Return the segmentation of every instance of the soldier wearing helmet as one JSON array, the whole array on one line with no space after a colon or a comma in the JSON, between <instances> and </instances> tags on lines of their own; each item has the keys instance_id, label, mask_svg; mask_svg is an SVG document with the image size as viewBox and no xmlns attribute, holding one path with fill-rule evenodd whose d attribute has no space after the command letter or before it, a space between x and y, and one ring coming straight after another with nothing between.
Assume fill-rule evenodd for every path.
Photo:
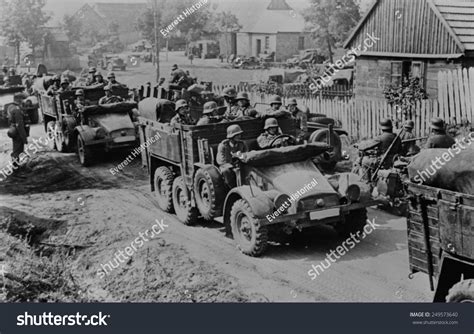
<instances>
[{"instance_id":1,"label":"soldier wearing helmet","mask_svg":"<svg viewBox=\"0 0 474 334\"><path fill-rule=\"evenodd\" d=\"M111 85L118 85L123 87L127 86L121 83L116 80L116 77L114 72L109 72L107 76L108 83Z\"/></svg>"},{"instance_id":2,"label":"soldier wearing helmet","mask_svg":"<svg viewBox=\"0 0 474 334\"><path fill-rule=\"evenodd\" d=\"M307 113L298 108L296 99L294 98L290 98L287 104L287 108L292 117L299 121L299 130L297 136L301 141L305 136L308 131L307 118Z\"/></svg>"},{"instance_id":3,"label":"soldier wearing helmet","mask_svg":"<svg viewBox=\"0 0 474 334\"><path fill-rule=\"evenodd\" d=\"M108 83L103 77L101 73L98 70L94 75L94 79L95 81L94 86L96 85L100 87L101 86L103 87L107 85Z\"/></svg>"},{"instance_id":4,"label":"soldier wearing helmet","mask_svg":"<svg viewBox=\"0 0 474 334\"><path fill-rule=\"evenodd\" d=\"M69 91L71 91L71 89L69 81L67 78L63 77L60 82L60 87L57 92L59 93L63 93Z\"/></svg>"},{"instance_id":5,"label":"soldier wearing helmet","mask_svg":"<svg viewBox=\"0 0 474 334\"><path fill-rule=\"evenodd\" d=\"M51 78L50 83L50 85L47 90L46 94L52 96L60 89L60 85L61 79L59 75L55 75Z\"/></svg>"},{"instance_id":6,"label":"soldier wearing helmet","mask_svg":"<svg viewBox=\"0 0 474 334\"><path fill-rule=\"evenodd\" d=\"M9 129L7 135L12 138L13 149L11 155L12 163L19 165L20 161L19 157L23 153L24 149L24 145L28 144L27 138L29 135L29 121L26 115L22 109L21 105L23 101L26 97L23 93L16 93L14 96L14 102L8 107L7 111L9 123Z\"/></svg>"},{"instance_id":7,"label":"soldier wearing helmet","mask_svg":"<svg viewBox=\"0 0 474 334\"><path fill-rule=\"evenodd\" d=\"M237 95L237 91L232 87L226 87L223 91L222 96L225 102L226 110L224 114L224 117L228 120L232 120L236 118L236 112L237 108L235 99Z\"/></svg>"},{"instance_id":8,"label":"soldier wearing helmet","mask_svg":"<svg viewBox=\"0 0 474 334\"><path fill-rule=\"evenodd\" d=\"M411 120L407 120L404 124L401 136L400 137L402 144L401 148L400 155L404 156L408 156L410 151L410 153L412 153L416 151L420 151L416 144L415 138L416 138L412 131L413 131L414 126L414 122Z\"/></svg>"},{"instance_id":9,"label":"soldier wearing helmet","mask_svg":"<svg viewBox=\"0 0 474 334\"><path fill-rule=\"evenodd\" d=\"M440 118L435 117L431 121L431 126L430 124L431 132L426 144L426 148L449 148L453 146L456 142L451 136L446 133L444 121Z\"/></svg>"},{"instance_id":10,"label":"soldier wearing helmet","mask_svg":"<svg viewBox=\"0 0 474 334\"><path fill-rule=\"evenodd\" d=\"M282 103L282 99L281 97L277 95L273 95L270 99L269 103L271 107L267 109L259 114L259 117L263 118L272 117L276 118L281 117L289 116L289 113L285 110L281 109Z\"/></svg>"},{"instance_id":11,"label":"soldier wearing helmet","mask_svg":"<svg viewBox=\"0 0 474 334\"><path fill-rule=\"evenodd\" d=\"M105 104L118 103L123 101L123 100L120 96L114 95L114 86L108 85L104 87L105 96L102 97L98 102L99 105Z\"/></svg>"},{"instance_id":12,"label":"soldier wearing helmet","mask_svg":"<svg viewBox=\"0 0 474 334\"><path fill-rule=\"evenodd\" d=\"M181 69L178 68L178 65L174 64L172 67L171 77L169 82L171 83L169 84L174 84L179 86L182 88L188 88L189 86L189 82L188 77L185 72Z\"/></svg>"},{"instance_id":13,"label":"soldier wearing helmet","mask_svg":"<svg viewBox=\"0 0 474 334\"><path fill-rule=\"evenodd\" d=\"M281 131L280 131L277 119L273 118L267 118L264 125L264 131L257 139L258 146L262 149L266 149L271 148L271 144L274 140L276 138L280 135L282 135ZM287 137L276 141L274 147L287 146L289 143L289 138Z\"/></svg>"},{"instance_id":14,"label":"soldier wearing helmet","mask_svg":"<svg viewBox=\"0 0 474 334\"><path fill-rule=\"evenodd\" d=\"M250 104L250 100L247 92L239 92L236 97L235 100L237 104L237 106L234 111L234 116L235 114L236 118L249 117L255 118L257 115L257 111L253 108L252 108Z\"/></svg>"},{"instance_id":15,"label":"soldier wearing helmet","mask_svg":"<svg viewBox=\"0 0 474 334\"><path fill-rule=\"evenodd\" d=\"M239 125L235 124L231 125L227 128L227 139L223 140L218 146L216 161L223 175L225 182L232 190L236 185L236 179L235 174L233 171L233 158L241 156L244 153L248 151L247 145L241 139L243 132Z\"/></svg>"},{"instance_id":16,"label":"soldier wearing helmet","mask_svg":"<svg viewBox=\"0 0 474 334\"><path fill-rule=\"evenodd\" d=\"M220 122L221 118L216 115L218 108L217 103L213 101L209 101L204 104L202 117L200 118L196 125L198 126L201 125L206 125Z\"/></svg>"},{"instance_id":17,"label":"soldier wearing helmet","mask_svg":"<svg viewBox=\"0 0 474 334\"><path fill-rule=\"evenodd\" d=\"M402 143L399 137L393 132L393 127L391 119L382 119L380 125L382 130L382 134L374 139L378 144L377 148L380 155L384 155L388 150L391 147L390 151L386 159L383 168L390 168L392 165L394 156L401 153Z\"/></svg>"},{"instance_id":18,"label":"soldier wearing helmet","mask_svg":"<svg viewBox=\"0 0 474 334\"><path fill-rule=\"evenodd\" d=\"M94 85L95 83L95 74L97 71L95 67L90 67L88 71L88 74L86 84L87 86Z\"/></svg>"},{"instance_id":19,"label":"soldier wearing helmet","mask_svg":"<svg viewBox=\"0 0 474 334\"><path fill-rule=\"evenodd\" d=\"M194 125L195 123L190 114L190 109L188 103L183 99L181 99L176 102L175 106L175 110L177 113L170 121L170 125L173 126L180 124L187 125Z\"/></svg>"}]
</instances>

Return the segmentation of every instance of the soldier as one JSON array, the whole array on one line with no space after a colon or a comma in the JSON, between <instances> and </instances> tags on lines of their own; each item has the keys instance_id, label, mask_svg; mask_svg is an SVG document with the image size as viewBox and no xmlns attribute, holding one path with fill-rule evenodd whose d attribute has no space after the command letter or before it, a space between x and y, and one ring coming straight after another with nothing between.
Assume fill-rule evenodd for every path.
<instances>
[{"instance_id":1,"label":"soldier","mask_svg":"<svg viewBox=\"0 0 474 334\"><path fill-rule=\"evenodd\" d=\"M268 118L265 122L264 127L264 131L257 139L258 146L262 149L266 149L271 148L270 144L272 143L275 138L282 134L280 131L277 119L273 118ZM279 139L273 147L287 146L289 143L290 137Z\"/></svg>"},{"instance_id":2,"label":"soldier","mask_svg":"<svg viewBox=\"0 0 474 334\"><path fill-rule=\"evenodd\" d=\"M308 131L307 118L307 113L298 108L296 98L292 98L288 100L287 106L288 110L292 117L296 119L300 122L299 130L297 136L301 141L305 136Z\"/></svg>"},{"instance_id":3,"label":"soldier","mask_svg":"<svg viewBox=\"0 0 474 334\"><path fill-rule=\"evenodd\" d=\"M238 106L235 110L236 119L237 118L246 117L250 117L255 118L257 115L257 111L251 107L249 98L248 93L244 92L239 92L235 100L236 101Z\"/></svg>"},{"instance_id":4,"label":"soldier","mask_svg":"<svg viewBox=\"0 0 474 334\"><path fill-rule=\"evenodd\" d=\"M174 64L172 67L172 69L170 81L171 84L175 84L180 86L183 88L188 88L188 78L184 71L183 70L178 68L178 65Z\"/></svg>"},{"instance_id":5,"label":"soldier","mask_svg":"<svg viewBox=\"0 0 474 334\"><path fill-rule=\"evenodd\" d=\"M196 125L198 126L201 125L206 125L220 122L222 118L215 115L218 109L217 104L217 103L213 101L209 101L204 104L203 115L199 120Z\"/></svg>"},{"instance_id":6,"label":"soldier","mask_svg":"<svg viewBox=\"0 0 474 334\"><path fill-rule=\"evenodd\" d=\"M383 119L380 123L382 131L381 135L375 138L378 143L378 152L381 156L385 154L391 145L392 147L386 159L383 168L389 168L392 166L394 155L400 154L402 145L400 138L396 139L395 143L393 143L397 135L393 131L393 127L391 119Z\"/></svg>"},{"instance_id":7,"label":"soldier","mask_svg":"<svg viewBox=\"0 0 474 334\"><path fill-rule=\"evenodd\" d=\"M224 114L225 118L229 120L232 120L236 118L236 110L237 108L235 99L237 95L237 93L235 89L231 87L226 87L223 91L222 97L223 97L225 102L226 110Z\"/></svg>"},{"instance_id":8,"label":"soldier","mask_svg":"<svg viewBox=\"0 0 474 334\"><path fill-rule=\"evenodd\" d=\"M78 89L75 94L76 97L75 102L77 109L82 109L82 107L90 105L90 101L87 101L85 98L84 90L82 89Z\"/></svg>"},{"instance_id":9,"label":"soldier","mask_svg":"<svg viewBox=\"0 0 474 334\"><path fill-rule=\"evenodd\" d=\"M108 81L110 85L114 85L125 86L125 85L121 83L116 80L116 77L114 72L109 72L107 76Z\"/></svg>"},{"instance_id":10,"label":"soldier","mask_svg":"<svg viewBox=\"0 0 474 334\"><path fill-rule=\"evenodd\" d=\"M50 85L47 90L46 94L52 96L60 89L60 84L61 80L59 75L56 75L52 77Z\"/></svg>"},{"instance_id":11,"label":"soldier","mask_svg":"<svg viewBox=\"0 0 474 334\"><path fill-rule=\"evenodd\" d=\"M195 123L190 114L190 110L188 105L186 101L182 99L177 101L175 106L175 110L177 113L170 121L170 126L174 126L178 124L189 125L194 125Z\"/></svg>"},{"instance_id":12,"label":"soldier","mask_svg":"<svg viewBox=\"0 0 474 334\"><path fill-rule=\"evenodd\" d=\"M431 133L428 139L426 144L426 148L450 148L456 143L454 139L446 133L444 121L440 118L433 118L431 121Z\"/></svg>"},{"instance_id":13,"label":"soldier","mask_svg":"<svg viewBox=\"0 0 474 334\"><path fill-rule=\"evenodd\" d=\"M90 67L88 73L89 73L87 79L86 84L87 86L94 85L95 83L95 74L97 71L95 67Z\"/></svg>"},{"instance_id":14,"label":"soldier","mask_svg":"<svg viewBox=\"0 0 474 334\"><path fill-rule=\"evenodd\" d=\"M7 111L9 119L9 123L10 128L8 131L8 136L12 138L13 148L11 155L12 162L18 166L20 162L19 157L23 153L24 149L24 145L28 144L27 138L29 134L29 126L28 121L25 117L22 109L21 108L21 104L25 97L24 93L18 93L14 95L14 102L9 106Z\"/></svg>"},{"instance_id":15,"label":"soldier","mask_svg":"<svg viewBox=\"0 0 474 334\"><path fill-rule=\"evenodd\" d=\"M404 123L404 127L402 135L400 137L402 144L401 148L400 155L405 156L410 155L407 153L413 154L413 152L419 151L419 147L416 145L415 136L412 132L414 127L414 123L412 120L408 120ZM403 143L403 142L409 140L411 141L407 142Z\"/></svg>"},{"instance_id":16,"label":"soldier","mask_svg":"<svg viewBox=\"0 0 474 334\"><path fill-rule=\"evenodd\" d=\"M103 77L101 73L97 71L94 75L95 80L95 84L94 85L102 86L103 87L107 85L108 83Z\"/></svg>"},{"instance_id":17,"label":"soldier","mask_svg":"<svg viewBox=\"0 0 474 334\"><path fill-rule=\"evenodd\" d=\"M104 87L105 95L105 96L100 99L99 100L98 104L100 105L114 103L122 102L124 100L119 96L117 96L113 94L113 86L108 85Z\"/></svg>"},{"instance_id":18,"label":"soldier","mask_svg":"<svg viewBox=\"0 0 474 334\"><path fill-rule=\"evenodd\" d=\"M227 128L227 139L223 140L218 146L216 161L221 171L224 178L225 182L231 190L233 188L236 186L236 178L233 169L232 159L248 151L246 144L241 140L241 136L243 132L239 125L235 124L231 125Z\"/></svg>"},{"instance_id":19,"label":"soldier","mask_svg":"<svg viewBox=\"0 0 474 334\"><path fill-rule=\"evenodd\" d=\"M282 101L281 97L277 95L273 95L270 99L269 104L270 102L270 108L269 108L262 112L257 115L261 118L271 117L275 117L275 118L288 116L289 114L286 110L282 110L280 109L282 105Z\"/></svg>"},{"instance_id":20,"label":"soldier","mask_svg":"<svg viewBox=\"0 0 474 334\"><path fill-rule=\"evenodd\" d=\"M71 89L69 81L67 78L62 78L60 85L60 87L57 92L59 93L63 93L69 91L71 91Z\"/></svg>"}]
</instances>

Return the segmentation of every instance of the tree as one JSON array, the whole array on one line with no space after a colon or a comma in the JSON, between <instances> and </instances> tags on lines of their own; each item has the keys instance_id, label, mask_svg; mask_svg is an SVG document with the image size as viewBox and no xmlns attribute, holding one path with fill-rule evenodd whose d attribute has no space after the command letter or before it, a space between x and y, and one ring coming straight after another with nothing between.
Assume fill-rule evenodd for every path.
<instances>
[{"instance_id":1,"label":"tree","mask_svg":"<svg viewBox=\"0 0 474 334\"><path fill-rule=\"evenodd\" d=\"M70 41L79 41L82 35L83 31L83 29L81 21L76 18L75 16L69 15L64 15L62 25L63 28Z\"/></svg>"},{"instance_id":2,"label":"tree","mask_svg":"<svg viewBox=\"0 0 474 334\"><path fill-rule=\"evenodd\" d=\"M311 4L309 8L305 10L303 15L305 19L311 26L312 36L320 46L322 50L326 52L330 59L331 63L333 62L333 49L343 43L347 38L352 29L355 27L361 18L359 8L354 0L311 0Z\"/></svg>"},{"instance_id":3,"label":"tree","mask_svg":"<svg viewBox=\"0 0 474 334\"><path fill-rule=\"evenodd\" d=\"M215 32L218 33L223 33L225 37L226 51L228 57L229 50L228 33L239 31L243 27L239 23L237 17L233 14L229 12L220 12L210 17L209 28L207 28L208 32L211 33Z\"/></svg>"},{"instance_id":4,"label":"tree","mask_svg":"<svg viewBox=\"0 0 474 334\"><path fill-rule=\"evenodd\" d=\"M43 44L45 31L44 26L51 17L44 12L44 7L47 0L0 0L0 8L3 9L0 15L0 34L6 37L11 45L15 46L16 49L17 65L20 61L20 43L27 42L34 52L36 47Z\"/></svg>"}]
</instances>

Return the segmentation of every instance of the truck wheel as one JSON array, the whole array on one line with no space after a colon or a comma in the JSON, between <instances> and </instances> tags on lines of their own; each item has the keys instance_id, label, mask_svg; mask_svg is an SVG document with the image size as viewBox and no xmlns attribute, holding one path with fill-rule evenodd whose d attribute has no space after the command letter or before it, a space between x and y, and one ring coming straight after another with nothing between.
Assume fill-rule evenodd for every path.
<instances>
[{"instance_id":1,"label":"truck wheel","mask_svg":"<svg viewBox=\"0 0 474 334\"><path fill-rule=\"evenodd\" d=\"M169 213L173 212L173 202L172 191L174 176L171 170L167 167L162 166L156 169L154 176L155 197L158 203L158 206L164 211Z\"/></svg>"},{"instance_id":2,"label":"truck wheel","mask_svg":"<svg viewBox=\"0 0 474 334\"><path fill-rule=\"evenodd\" d=\"M342 160L342 143L338 135L334 131L331 137L332 148L328 151L330 158L328 159L323 156L325 155L320 155L316 157L315 162L321 165L324 169L333 170L337 163ZM309 140L310 143L322 142L327 143L329 134L328 135L329 130L325 129L320 129L313 132L310 137Z\"/></svg>"},{"instance_id":3,"label":"truck wheel","mask_svg":"<svg viewBox=\"0 0 474 334\"><path fill-rule=\"evenodd\" d=\"M236 201L232 207L230 215L230 222L234 239L242 253L251 256L258 256L264 253L267 247L268 235L268 231L266 227L261 225L247 202L243 199Z\"/></svg>"},{"instance_id":4,"label":"truck wheel","mask_svg":"<svg viewBox=\"0 0 474 334\"><path fill-rule=\"evenodd\" d=\"M335 226L335 228L339 235L343 237L350 235L350 233L356 233L362 231L367 222L367 211L364 207L363 209L354 210L349 213L344 224L339 224Z\"/></svg>"},{"instance_id":5,"label":"truck wheel","mask_svg":"<svg viewBox=\"0 0 474 334\"><path fill-rule=\"evenodd\" d=\"M222 205L225 198L225 185L222 177L218 171L213 165L209 167L199 169L196 173L194 181L194 185L197 208L204 219L209 221L216 217L219 217L222 213Z\"/></svg>"},{"instance_id":6,"label":"truck wheel","mask_svg":"<svg viewBox=\"0 0 474 334\"><path fill-rule=\"evenodd\" d=\"M55 144L58 151L63 153L67 152L67 146L65 143L64 139L64 135L62 131L62 128L59 122L56 122L55 127Z\"/></svg>"},{"instance_id":7,"label":"truck wheel","mask_svg":"<svg viewBox=\"0 0 474 334\"><path fill-rule=\"evenodd\" d=\"M474 302L474 279L470 279L468 280L464 280L457 283L451 287L448 294L446 298L446 302L451 303Z\"/></svg>"},{"instance_id":8,"label":"truck wheel","mask_svg":"<svg viewBox=\"0 0 474 334\"><path fill-rule=\"evenodd\" d=\"M82 166L88 166L92 163L93 159L93 152L91 148L85 145L84 141L80 135L78 135L77 138L77 150L80 162Z\"/></svg>"},{"instance_id":9,"label":"truck wheel","mask_svg":"<svg viewBox=\"0 0 474 334\"><path fill-rule=\"evenodd\" d=\"M55 130L56 124L54 121L51 121L47 123L47 131L48 143L48 147L53 150L57 149L56 148Z\"/></svg>"},{"instance_id":10,"label":"truck wheel","mask_svg":"<svg viewBox=\"0 0 474 334\"><path fill-rule=\"evenodd\" d=\"M174 209L178 218L183 224L188 225L193 225L197 222L198 216L198 211L196 208L192 207L189 199L187 193L187 188L185 184L182 175L174 179L172 190L172 194L173 202Z\"/></svg>"}]
</instances>

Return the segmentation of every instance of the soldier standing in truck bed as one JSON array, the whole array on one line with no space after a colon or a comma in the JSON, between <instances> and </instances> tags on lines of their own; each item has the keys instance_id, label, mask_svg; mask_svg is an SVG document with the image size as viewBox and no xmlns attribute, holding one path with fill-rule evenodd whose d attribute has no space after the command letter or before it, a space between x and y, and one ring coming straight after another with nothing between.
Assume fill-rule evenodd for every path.
<instances>
[{"instance_id":1,"label":"soldier standing in truck bed","mask_svg":"<svg viewBox=\"0 0 474 334\"><path fill-rule=\"evenodd\" d=\"M239 92L236 97L235 100L237 102L237 106L234 110L234 114L237 118L248 117L255 118L257 115L257 111L253 108L251 107L249 98L248 93L244 92Z\"/></svg>"},{"instance_id":2,"label":"soldier standing in truck bed","mask_svg":"<svg viewBox=\"0 0 474 334\"><path fill-rule=\"evenodd\" d=\"M170 121L170 125L173 126L180 124L187 125L194 125L195 123L190 114L190 111L188 103L183 99L177 101L175 106L175 110L177 113Z\"/></svg>"},{"instance_id":3,"label":"soldier standing in truck bed","mask_svg":"<svg viewBox=\"0 0 474 334\"><path fill-rule=\"evenodd\" d=\"M223 91L222 96L224 100L224 105L226 106L226 110L224 114L224 117L228 120L232 120L236 118L237 118L237 108L236 101L235 99L237 95L237 91L234 88L230 87L226 87Z\"/></svg>"},{"instance_id":4,"label":"soldier standing in truck bed","mask_svg":"<svg viewBox=\"0 0 474 334\"><path fill-rule=\"evenodd\" d=\"M296 98L292 98L288 100L287 106L288 110L293 118L294 118L299 121L299 130L297 134L297 139L302 140L305 136L308 131L307 118L307 113L298 108Z\"/></svg>"},{"instance_id":5,"label":"soldier standing in truck bed","mask_svg":"<svg viewBox=\"0 0 474 334\"><path fill-rule=\"evenodd\" d=\"M454 139L446 133L444 121L440 118L435 117L431 121L431 133L428 139L426 144L426 148L450 148L456 143Z\"/></svg>"},{"instance_id":6,"label":"soldier standing in truck bed","mask_svg":"<svg viewBox=\"0 0 474 334\"><path fill-rule=\"evenodd\" d=\"M203 115L199 120L196 125L196 126L212 124L220 122L222 119L222 117L218 117L215 115L218 109L217 103L213 101L209 101L204 104L203 109Z\"/></svg>"}]
</instances>

